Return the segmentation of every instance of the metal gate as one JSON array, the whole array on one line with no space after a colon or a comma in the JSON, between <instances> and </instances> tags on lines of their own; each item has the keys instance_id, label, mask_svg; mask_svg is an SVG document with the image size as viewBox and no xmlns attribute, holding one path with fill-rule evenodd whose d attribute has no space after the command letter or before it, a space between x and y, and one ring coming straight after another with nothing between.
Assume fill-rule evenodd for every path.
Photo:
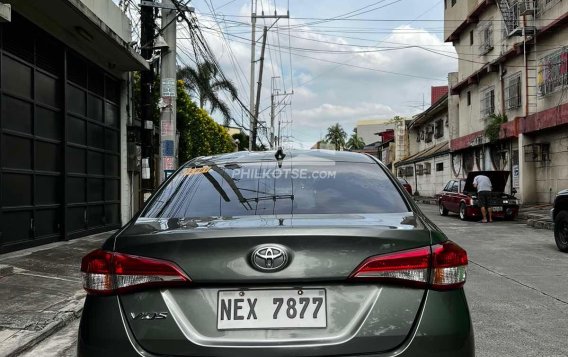
<instances>
[{"instance_id":1,"label":"metal gate","mask_svg":"<svg viewBox=\"0 0 568 357\"><path fill-rule=\"evenodd\" d=\"M119 141L119 110L120 82L80 56L25 19L15 14L11 23L0 26L1 45L0 52L0 188L0 253L115 228L119 225L120 198Z\"/></svg>"}]
</instances>

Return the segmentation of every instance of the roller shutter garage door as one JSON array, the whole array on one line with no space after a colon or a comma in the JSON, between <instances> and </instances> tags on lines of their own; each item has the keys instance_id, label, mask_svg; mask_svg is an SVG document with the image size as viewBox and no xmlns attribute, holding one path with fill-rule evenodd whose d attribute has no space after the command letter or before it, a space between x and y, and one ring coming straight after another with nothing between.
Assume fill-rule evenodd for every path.
<instances>
[{"instance_id":1,"label":"roller shutter garage door","mask_svg":"<svg viewBox=\"0 0 568 357\"><path fill-rule=\"evenodd\" d=\"M120 184L119 155L119 104L120 82L15 13L11 23L0 25L1 46L0 112L0 253L111 229L119 226L119 190Z\"/></svg>"}]
</instances>

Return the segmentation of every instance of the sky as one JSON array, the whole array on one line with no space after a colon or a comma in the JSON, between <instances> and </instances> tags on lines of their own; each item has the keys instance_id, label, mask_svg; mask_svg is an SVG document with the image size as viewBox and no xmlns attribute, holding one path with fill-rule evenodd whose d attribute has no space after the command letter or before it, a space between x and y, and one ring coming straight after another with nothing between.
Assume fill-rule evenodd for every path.
<instances>
[{"instance_id":1,"label":"sky","mask_svg":"<svg viewBox=\"0 0 568 357\"><path fill-rule=\"evenodd\" d=\"M257 2L257 13L285 15L289 12L290 19L258 19L256 30L256 60L260 57L263 25L269 27L265 54L260 106L260 122L270 123L270 93L294 93L277 96L276 122L281 121L285 147L308 148L325 135L329 126L339 123L349 135L359 119L389 119L397 115L410 118L430 105L430 86L447 85L447 74L457 70L457 56L451 43L443 43L443 0L362 0L352 1L320 0L194 0L188 5L195 8L195 16L226 77L236 85L239 98L248 105L251 55L251 2ZM192 45L183 22L178 24L178 65L194 65ZM249 120L245 111L227 97L235 121L244 127L249 128ZM263 143L268 142L265 132L261 131L260 138ZM215 120L222 122L221 115L213 113ZM259 66L257 62L255 76L257 81Z\"/></svg>"}]
</instances>

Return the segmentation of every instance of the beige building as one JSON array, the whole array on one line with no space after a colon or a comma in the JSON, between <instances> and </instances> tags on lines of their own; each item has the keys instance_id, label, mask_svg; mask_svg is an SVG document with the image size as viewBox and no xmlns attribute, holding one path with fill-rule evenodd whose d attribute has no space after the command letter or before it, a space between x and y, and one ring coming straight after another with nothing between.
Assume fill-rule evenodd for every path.
<instances>
[{"instance_id":1,"label":"beige building","mask_svg":"<svg viewBox=\"0 0 568 357\"><path fill-rule=\"evenodd\" d=\"M357 135L361 137L366 145L376 142L380 140L380 137L376 134L385 131L388 129L394 129L394 124L389 122L389 120L383 120L369 119L367 120L361 120L357 121L356 130L357 128Z\"/></svg>"},{"instance_id":2,"label":"beige building","mask_svg":"<svg viewBox=\"0 0 568 357\"><path fill-rule=\"evenodd\" d=\"M431 106L423 112L415 116L413 120L407 125L408 141L408 156L395 164L395 171L398 177L404 177L411 185L416 195L432 197L443 188L447 181L453 177L451 171L449 143L450 137L450 129L448 111L448 94L446 93L433 102Z\"/></svg>"},{"instance_id":3,"label":"beige building","mask_svg":"<svg viewBox=\"0 0 568 357\"><path fill-rule=\"evenodd\" d=\"M515 189L523 202L550 202L557 191L568 187L568 62L568 2L559 0L518 1L506 0L445 0L445 18L444 35L447 42L452 42L459 57L458 74L450 76L451 97L455 95L454 109L450 108L450 130L452 136L450 142L452 174L456 177L464 177L470 170L511 170L511 178L507 186L508 191ZM485 131L488 126L505 115L507 120L500 127L496 135L487 135ZM452 112L455 108L456 117L452 119Z\"/></svg>"}]
</instances>

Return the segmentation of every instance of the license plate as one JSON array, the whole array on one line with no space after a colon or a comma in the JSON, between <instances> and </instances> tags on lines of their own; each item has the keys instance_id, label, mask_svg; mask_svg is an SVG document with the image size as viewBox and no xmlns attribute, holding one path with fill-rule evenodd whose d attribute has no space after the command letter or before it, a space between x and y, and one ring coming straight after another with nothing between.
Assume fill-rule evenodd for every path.
<instances>
[{"instance_id":1,"label":"license plate","mask_svg":"<svg viewBox=\"0 0 568 357\"><path fill-rule=\"evenodd\" d=\"M492 207L492 210L495 212L499 212L503 211L503 208L500 206L496 207Z\"/></svg>"},{"instance_id":2,"label":"license plate","mask_svg":"<svg viewBox=\"0 0 568 357\"><path fill-rule=\"evenodd\" d=\"M217 326L219 330L249 329L275 329L298 328L326 328L327 324L326 293L325 289L276 289L272 290L234 290L218 292Z\"/></svg>"}]
</instances>

